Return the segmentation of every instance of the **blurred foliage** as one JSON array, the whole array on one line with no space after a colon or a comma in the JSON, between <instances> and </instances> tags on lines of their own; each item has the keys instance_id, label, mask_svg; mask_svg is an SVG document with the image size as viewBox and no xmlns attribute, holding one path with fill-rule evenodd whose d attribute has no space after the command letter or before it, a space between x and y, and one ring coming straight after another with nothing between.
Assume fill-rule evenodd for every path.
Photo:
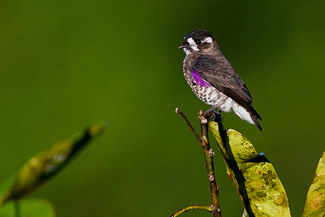
<instances>
[{"instance_id":1,"label":"blurred foliage","mask_svg":"<svg viewBox=\"0 0 325 217\"><path fill-rule=\"evenodd\" d=\"M8 203L0 208L0 216L3 217L56 217L54 209L51 203L46 200L40 199L29 199L27 200L23 199L25 200L20 200L19 203L15 204L17 202L12 202ZM18 214L15 212L19 212Z\"/></svg>"},{"instance_id":2,"label":"blurred foliage","mask_svg":"<svg viewBox=\"0 0 325 217\"><path fill-rule=\"evenodd\" d=\"M324 94L325 6L325 1L263 1L209 0L204 2L167 0L161 1L124 1L82 0L78 1L2 0L0 4L0 54L0 96L1 100L0 115L1 144L0 149L0 180L5 180L35 153L46 148L44 141L55 142L58 135L70 135L74 130L95 120L109 120L111 128L95 146L91 146L69 167L68 176L65 169L47 187L38 189L32 196L50 199L54 204L60 217L146 216L164 217L186 204L207 204L209 191L202 166L203 158L196 153L201 151L182 122L173 112L176 107L181 107L191 120L196 119L198 110L209 108L194 96L184 79L182 70L183 52L177 48L189 31L199 28L206 28L214 34L226 56L246 83L253 97L253 105L263 118L262 125L264 130L261 134L256 128L242 121L235 114L225 114L223 121L226 127L238 129L271 158L287 191L293 216L301 215L307 189L319 157L324 148L324 137L325 107ZM241 216L242 206L235 191L222 194L222 206L224 216ZM232 184L222 175L216 177L221 189L232 189ZM223 174L223 160L219 158L216 163L216 170ZM203 213L202 217L211 215ZM193 202L193 194L197 200Z\"/></svg>"},{"instance_id":3,"label":"blurred foliage","mask_svg":"<svg viewBox=\"0 0 325 217\"><path fill-rule=\"evenodd\" d=\"M303 217L324 217L325 215L325 151L319 161L315 174L314 179L309 189L306 200L303 215Z\"/></svg>"},{"instance_id":4,"label":"blurred foliage","mask_svg":"<svg viewBox=\"0 0 325 217\"><path fill-rule=\"evenodd\" d=\"M15 176L10 178L1 188L0 205L6 202L13 200L18 201L24 196L29 193L49 179L60 171L71 159L74 156L87 144L91 141L99 136L103 132L105 125L101 124L93 124L88 127L83 133L70 139L65 140L61 142L56 143L50 150L40 153L30 159L20 170Z\"/></svg>"},{"instance_id":5,"label":"blurred foliage","mask_svg":"<svg viewBox=\"0 0 325 217\"><path fill-rule=\"evenodd\" d=\"M263 153L257 153L253 145L248 139L238 132L232 129L226 130L222 129L219 124L213 121L209 121L209 128L217 142L219 148L225 160L228 175L234 184L237 191L245 207L248 216L265 217L279 216L284 217L291 217L289 208L288 199L284 188L273 166L265 156Z\"/></svg>"}]
</instances>

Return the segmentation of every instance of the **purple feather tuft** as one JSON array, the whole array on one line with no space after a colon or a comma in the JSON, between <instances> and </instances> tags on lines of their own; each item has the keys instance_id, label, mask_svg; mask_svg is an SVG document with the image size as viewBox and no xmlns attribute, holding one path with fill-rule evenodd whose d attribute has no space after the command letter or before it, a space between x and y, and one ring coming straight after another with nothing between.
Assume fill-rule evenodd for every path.
<instances>
[{"instance_id":1,"label":"purple feather tuft","mask_svg":"<svg viewBox=\"0 0 325 217\"><path fill-rule=\"evenodd\" d=\"M207 87L211 86L208 82L202 79L196 70L195 70L190 74L192 74L194 81L195 84L202 86Z\"/></svg>"}]
</instances>

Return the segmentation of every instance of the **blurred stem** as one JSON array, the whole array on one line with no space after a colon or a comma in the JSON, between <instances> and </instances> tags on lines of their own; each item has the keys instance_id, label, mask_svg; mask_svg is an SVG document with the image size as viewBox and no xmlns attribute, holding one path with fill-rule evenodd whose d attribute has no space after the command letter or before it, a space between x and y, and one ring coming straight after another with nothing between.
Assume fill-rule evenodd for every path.
<instances>
[{"instance_id":1,"label":"blurred stem","mask_svg":"<svg viewBox=\"0 0 325 217\"><path fill-rule=\"evenodd\" d=\"M181 209L176 212L169 217L177 217L182 214L188 211L193 210L204 210L209 212L213 212L212 211L211 207L207 206L200 206L192 205L194 206L189 206Z\"/></svg>"},{"instance_id":2,"label":"blurred stem","mask_svg":"<svg viewBox=\"0 0 325 217\"><path fill-rule=\"evenodd\" d=\"M14 203L15 209L15 217L20 217L20 207L19 202L17 199Z\"/></svg>"},{"instance_id":3,"label":"blurred stem","mask_svg":"<svg viewBox=\"0 0 325 217\"><path fill-rule=\"evenodd\" d=\"M212 203L210 207L209 205L209 210L203 208L203 210L205 210L210 211L213 215L215 217L221 217L221 211L219 203L219 191L220 191L219 187L216 183L214 168L213 157L214 157L214 153L210 146L208 136L208 119L210 118L211 114L212 113L208 113L204 114L201 109L198 115L198 118L200 122L201 130L201 137L200 137L184 114L180 109L176 108L176 113L181 115L182 119L183 118L190 129L199 142L203 150L205 158L206 165L210 187ZM179 215L189 210L194 209L190 207L196 207L196 209L202 209L203 205L201 208L197 208L201 206L191 206L180 210L181 213L177 214ZM185 209L185 211L181 212L181 211Z\"/></svg>"}]
</instances>

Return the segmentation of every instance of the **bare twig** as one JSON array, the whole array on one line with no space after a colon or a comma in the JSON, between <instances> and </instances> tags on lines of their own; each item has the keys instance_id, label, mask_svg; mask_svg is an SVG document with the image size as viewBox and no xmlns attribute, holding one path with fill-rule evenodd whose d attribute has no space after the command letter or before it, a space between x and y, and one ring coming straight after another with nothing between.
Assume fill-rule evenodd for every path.
<instances>
[{"instance_id":1,"label":"bare twig","mask_svg":"<svg viewBox=\"0 0 325 217\"><path fill-rule=\"evenodd\" d=\"M219 187L216 183L213 160L214 153L210 146L208 136L208 120L212 113L204 113L201 109L198 115L198 118L200 122L201 130L201 138L186 117L183 112L176 108L176 113L180 114L195 136L199 142L203 150L205 158L207 171L208 172L208 176L210 187L212 202L211 206L190 206L182 209L178 211L170 217L175 217L187 211L195 209L200 210L204 210L208 211L213 214L214 217L222 217L221 213L219 201L219 191L220 191Z\"/></svg>"},{"instance_id":2,"label":"bare twig","mask_svg":"<svg viewBox=\"0 0 325 217\"><path fill-rule=\"evenodd\" d=\"M203 206L191 205L193 206L189 206L181 209L177 211L169 217L176 217L188 211L193 210L205 210L209 212L212 212L212 208L209 206Z\"/></svg>"},{"instance_id":3,"label":"bare twig","mask_svg":"<svg viewBox=\"0 0 325 217\"><path fill-rule=\"evenodd\" d=\"M219 187L216 183L213 159L214 155L213 151L210 146L208 136L208 120L209 116L204 116L204 114L202 110L201 110L198 115L199 121L200 119L202 137L201 144L202 147L204 152L206 164L206 166L208 173L210 187L212 202L212 214L216 217L222 217L219 202L219 191L220 191Z\"/></svg>"},{"instance_id":4,"label":"bare twig","mask_svg":"<svg viewBox=\"0 0 325 217\"><path fill-rule=\"evenodd\" d=\"M191 130L194 135L199 142L201 142L201 138L200 137L191 124L187 118L182 111L178 108L176 108L175 112L178 114L182 115L181 116L185 121L188 126Z\"/></svg>"}]
</instances>

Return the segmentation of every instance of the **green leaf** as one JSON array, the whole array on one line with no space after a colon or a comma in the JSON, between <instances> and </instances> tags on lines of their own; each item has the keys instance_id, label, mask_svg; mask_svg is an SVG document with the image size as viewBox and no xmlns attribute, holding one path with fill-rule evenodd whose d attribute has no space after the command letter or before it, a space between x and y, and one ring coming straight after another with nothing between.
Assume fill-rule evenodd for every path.
<instances>
[{"instance_id":1,"label":"green leaf","mask_svg":"<svg viewBox=\"0 0 325 217\"><path fill-rule=\"evenodd\" d=\"M287 196L284 188L273 166L265 156L263 153L259 154L249 140L237 131L231 129L227 130L219 129L219 124L211 120L209 123L209 128L217 142L226 163L227 171L228 175L233 182L237 191L238 192L247 212L244 216L269 217L273 216L290 217L290 213Z\"/></svg>"},{"instance_id":2,"label":"green leaf","mask_svg":"<svg viewBox=\"0 0 325 217\"><path fill-rule=\"evenodd\" d=\"M17 200L21 198L29 193L59 172L83 147L97 137L103 132L105 125L101 124L93 124L88 127L84 132L74 137L55 144L51 147L48 151L42 152L31 158L20 170L16 175L3 184L0 198L0 205L8 201L13 200Z\"/></svg>"},{"instance_id":3,"label":"green leaf","mask_svg":"<svg viewBox=\"0 0 325 217\"><path fill-rule=\"evenodd\" d=\"M55 217L55 213L54 209L52 205L49 201L41 199L29 199L27 200L21 200L18 202L10 202L6 204L0 208L0 216L3 217L51 217Z\"/></svg>"},{"instance_id":4,"label":"green leaf","mask_svg":"<svg viewBox=\"0 0 325 217\"><path fill-rule=\"evenodd\" d=\"M314 179L308 191L304 209L303 216L304 217L321 217L325 216L325 151L319 161L315 174Z\"/></svg>"}]
</instances>

